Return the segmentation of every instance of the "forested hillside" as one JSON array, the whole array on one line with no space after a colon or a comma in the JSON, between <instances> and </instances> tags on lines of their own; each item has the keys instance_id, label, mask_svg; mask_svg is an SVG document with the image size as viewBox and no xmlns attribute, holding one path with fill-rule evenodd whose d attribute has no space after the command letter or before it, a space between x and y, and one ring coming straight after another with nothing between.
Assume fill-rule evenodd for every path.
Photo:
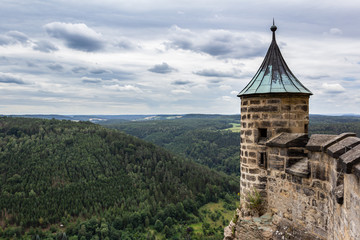
<instances>
[{"instance_id":1,"label":"forested hillside","mask_svg":"<svg viewBox=\"0 0 360 240\"><path fill-rule=\"evenodd\" d=\"M1 117L0 122L0 227L0 237L6 238L45 239L155 239L154 236L164 236L168 239L183 239L193 234L187 224L200 222L199 208L209 202L216 202L220 197L228 200L238 192L238 179L220 173L173 155L161 148L134 137L87 122L76 123L67 121L15 118ZM199 238L205 239L215 233L211 232Z\"/></svg>"},{"instance_id":2,"label":"forested hillside","mask_svg":"<svg viewBox=\"0 0 360 240\"><path fill-rule=\"evenodd\" d=\"M228 174L239 175L240 173L239 165L240 135L239 131L232 131L233 123L239 123L240 119L238 115L231 116L219 115L185 115L183 118L168 120L136 121L128 122L109 121L102 123L104 126L117 129L155 144L161 146L174 153L190 159L214 169L222 171Z\"/></svg>"},{"instance_id":3,"label":"forested hillside","mask_svg":"<svg viewBox=\"0 0 360 240\"><path fill-rule=\"evenodd\" d=\"M339 134L345 132L355 132L359 137L360 135L360 117L358 116L334 116L314 115L310 115L309 133L312 134L318 133L319 134Z\"/></svg>"}]
</instances>

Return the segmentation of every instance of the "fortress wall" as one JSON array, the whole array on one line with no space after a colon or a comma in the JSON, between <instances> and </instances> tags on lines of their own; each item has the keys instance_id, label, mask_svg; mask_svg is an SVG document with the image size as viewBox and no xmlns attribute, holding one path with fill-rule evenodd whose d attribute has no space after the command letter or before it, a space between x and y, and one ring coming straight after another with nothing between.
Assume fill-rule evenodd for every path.
<instances>
[{"instance_id":1,"label":"fortress wall","mask_svg":"<svg viewBox=\"0 0 360 240\"><path fill-rule=\"evenodd\" d=\"M284 221L299 228L303 228L312 233L322 238L327 239L327 227L331 211L329 208L330 197L328 193L332 191L332 187L327 180L330 176L311 174L310 178L302 177L287 173L283 170L271 169L268 178L268 208L276 217L277 221ZM331 167L328 163L327 159L322 158L315 160L310 160L310 165L319 166L321 165L325 172L330 172ZM273 158L268 161L272 162Z\"/></svg>"},{"instance_id":2,"label":"fortress wall","mask_svg":"<svg viewBox=\"0 0 360 240\"><path fill-rule=\"evenodd\" d=\"M333 238L328 239L342 240L353 239L355 240L360 239L360 184L359 177L353 174L345 174L344 179L344 203L341 205L335 203L334 208L334 212L331 226L329 226L329 230L332 234Z\"/></svg>"},{"instance_id":3,"label":"fortress wall","mask_svg":"<svg viewBox=\"0 0 360 240\"><path fill-rule=\"evenodd\" d=\"M339 160L334 158L323 152L317 152L307 151L308 161L309 171L307 177L305 173L300 171L295 173L290 171L291 167L288 163L290 157L285 154L290 148L267 147L269 166L267 180L267 210L273 213L275 222L282 224L286 223L297 228L301 229L316 236L320 239L333 239L335 240L360 239L360 178L355 174L342 174L338 167ZM342 204L338 202L335 193L338 185L343 185L344 193L343 195L344 199ZM283 160L283 166L279 166ZM284 159L279 161L280 158Z\"/></svg>"}]
</instances>

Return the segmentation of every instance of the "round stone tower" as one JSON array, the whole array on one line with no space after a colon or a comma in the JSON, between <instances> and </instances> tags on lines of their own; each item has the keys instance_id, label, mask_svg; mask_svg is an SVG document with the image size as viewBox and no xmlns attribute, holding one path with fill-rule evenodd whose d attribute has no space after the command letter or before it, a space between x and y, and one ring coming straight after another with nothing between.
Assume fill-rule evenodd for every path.
<instances>
[{"instance_id":1,"label":"round stone tower","mask_svg":"<svg viewBox=\"0 0 360 240\"><path fill-rule=\"evenodd\" d=\"M265 145L267 140L283 132L294 133L307 133L309 120L309 98L312 94L293 74L288 67L282 56L279 48L276 42L275 33L277 27L274 25L270 28L273 34L272 41L264 60L256 74L244 89L238 95L241 99L241 149L240 162L241 168L240 191L246 204L248 194L254 190L258 191L266 203L267 173L268 166Z\"/></svg>"}]
</instances>

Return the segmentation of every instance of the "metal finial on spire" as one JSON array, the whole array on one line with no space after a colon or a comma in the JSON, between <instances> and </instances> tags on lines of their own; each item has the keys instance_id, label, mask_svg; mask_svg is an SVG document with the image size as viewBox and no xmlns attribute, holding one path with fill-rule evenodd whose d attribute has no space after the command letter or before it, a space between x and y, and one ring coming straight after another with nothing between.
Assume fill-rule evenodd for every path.
<instances>
[{"instance_id":1,"label":"metal finial on spire","mask_svg":"<svg viewBox=\"0 0 360 240\"><path fill-rule=\"evenodd\" d=\"M273 24L270 29L271 29L272 32L274 32L278 29L277 28L274 22L274 17L273 19Z\"/></svg>"}]
</instances>

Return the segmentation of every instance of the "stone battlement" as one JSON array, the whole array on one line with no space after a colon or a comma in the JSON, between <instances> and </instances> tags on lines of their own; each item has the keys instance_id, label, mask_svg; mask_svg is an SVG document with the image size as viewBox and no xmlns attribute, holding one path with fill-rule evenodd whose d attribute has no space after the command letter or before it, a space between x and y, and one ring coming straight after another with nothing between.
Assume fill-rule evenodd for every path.
<instances>
[{"instance_id":1,"label":"stone battlement","mask_svg":"<svg viewBox=\"0 0 360 240\"><path fill-rule=\"evenodd\" d=\"M263 191L265 191L265 208L273 214L278 223L284 222L298 228L302 228L306 231L322 239L360 239L360 230L358 226L360 221L360 139L353 133L345 133L338 135L313 134L310 138L306 134L292 133L282 133L266 141L266 155L265 164L258 166L268 173L263 178Z\"/></svg>"}]
</instances>

